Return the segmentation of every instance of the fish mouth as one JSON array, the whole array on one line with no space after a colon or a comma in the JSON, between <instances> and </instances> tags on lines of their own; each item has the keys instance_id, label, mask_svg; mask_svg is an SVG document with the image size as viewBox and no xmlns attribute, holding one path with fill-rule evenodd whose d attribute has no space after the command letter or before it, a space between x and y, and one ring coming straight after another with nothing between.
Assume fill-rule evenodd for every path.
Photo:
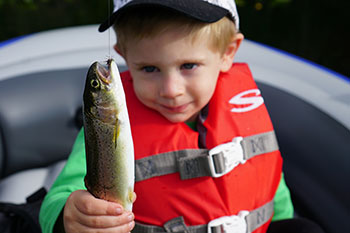
<instances>
[{"instance_id":1,"label":"fish mouth","mask_svg":"<svg viewBox=\"0 0 350 233\"><path fill-rule=\"evenodd\" d=\"M96 73L102 82L108 85L109 84L110 84L112 80L111 75L110 68L111 64L108 60L108 69L104 66L99 63L96 64Z\"/></svg>"}]
</instances>

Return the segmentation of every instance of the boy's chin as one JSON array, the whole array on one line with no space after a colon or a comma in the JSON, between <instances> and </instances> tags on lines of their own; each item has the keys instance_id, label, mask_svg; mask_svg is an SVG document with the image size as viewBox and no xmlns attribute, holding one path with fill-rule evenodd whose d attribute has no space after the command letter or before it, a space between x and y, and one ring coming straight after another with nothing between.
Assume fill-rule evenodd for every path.
<instances>
[{"instance_id":1,"label":"boy's chin","mask_svg":"<svg viewBox=\"0 0 350 233\"><path fill-rule=\"evenodd\" d=\"M191 118L190 116L186 116L179 114L162 114L162 116L172 123L179 123L186 122Z\"/></svg>"}]
</instances>

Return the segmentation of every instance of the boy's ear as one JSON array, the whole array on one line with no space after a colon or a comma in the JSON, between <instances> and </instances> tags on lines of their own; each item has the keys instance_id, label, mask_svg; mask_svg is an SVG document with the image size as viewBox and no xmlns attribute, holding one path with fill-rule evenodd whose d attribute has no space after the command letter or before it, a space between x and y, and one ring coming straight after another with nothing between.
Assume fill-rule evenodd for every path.
<instances>
[{"instance_id":1,"label":"boy's ear","mask_svg":"<svg viewBox=\"0 0 350 233\"><path fill-rule=\"evenodd\" d=\"M231 42L222 56L222 61L221 72L225 72L229 70L231 67L232 66L233 60L240 45L244 38L244 37L242 33L237 33Z\"/></svg>"},{"instance_id":2,"label":"boy's ear","mask_svg":"<svg viewBox=\"0 0 350 233\"><path fill-rule=\"evenodd\" d=\"M113 47L116 52L121 56L123 57L123 55L117 45L116 43Z\"/></svg>"}]
</instances>

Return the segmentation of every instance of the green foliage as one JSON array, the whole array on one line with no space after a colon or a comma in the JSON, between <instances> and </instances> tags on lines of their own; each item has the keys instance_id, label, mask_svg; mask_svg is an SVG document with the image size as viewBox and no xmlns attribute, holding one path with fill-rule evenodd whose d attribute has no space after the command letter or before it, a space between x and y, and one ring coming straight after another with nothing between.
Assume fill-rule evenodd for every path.
<instances>
[{"instance_id":1,"label":"green foliage","mask_svg":"<svg viewBox=\"0 0 350 233\"><path fill-rule=\"evenodd\" d=\"M308 59L335 70L348 76L350 72L350 38L349 34L350 22L348 15L350 0L236 0L240 18L240 28L246 38L270 45ZM23 35L46 30L64 27L91 24L98 24L104 21L112 9L113 0L92 1L84 0L0 0L0 41Z\"/></svg>"},{"instance_id":2,"label":"green foliage","mask_svg":"<svg viewBox=\"0 0 350 233\"><path fill-rule=\"evenodd\" d=\"M0 0L0 24L1 26L0 41L18 36L51 29L77 25L94 24L100 23L107 18L109 8L108 4L113 5L112 0L97 1L75 0Z\"/></svg>"},{"instance_id":3,"label":"green foliage","mask_svg":"<svg viewBox=\"0 0 350 233\"><path fill-rule=\"evenodd\" d=\"M253 0L255 1L249 0L236 0L236 5L239 7L244 7L248 5L254 4L254 5L259 4L266 5L264 4L269 4L271 6L279 6L279 5L291 3L294 0Z\"/></svg>"},{"instance_id":4,"label":"green foliage","mask_svg":"<svg viewBox=\"0 0 350 233\"><path fill-rule=\"evenodd\" d=\"M0 0L0 7L6 6L17 7L23 7L29 10L36 9L39 3L49 2L51 0L36 0L38 1L30 0Z\"/></svg>"}]
</instances>

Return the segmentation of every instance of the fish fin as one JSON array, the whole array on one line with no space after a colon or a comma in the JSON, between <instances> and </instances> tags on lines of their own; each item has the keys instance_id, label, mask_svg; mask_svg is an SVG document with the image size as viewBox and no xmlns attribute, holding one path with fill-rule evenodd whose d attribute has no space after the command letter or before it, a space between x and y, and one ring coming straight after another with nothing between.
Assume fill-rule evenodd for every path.
<instances>
[{"instance_id":1,"label":"fish fin","mask_svg":"<svg viewBox=\"0 0 350 233\"><path fill-rule=\"evenodd\" d=\"M133 188L129 187L128 194L128 201L129 203L133 203L136 199L136 195L133 191Z\"/></svg>"}]
</instances>

